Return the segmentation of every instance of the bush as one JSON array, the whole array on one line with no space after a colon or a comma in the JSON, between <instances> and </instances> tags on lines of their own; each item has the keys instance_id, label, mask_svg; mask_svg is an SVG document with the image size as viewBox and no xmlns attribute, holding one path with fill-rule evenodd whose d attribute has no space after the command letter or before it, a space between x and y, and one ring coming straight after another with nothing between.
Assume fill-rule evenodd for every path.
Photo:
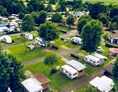
<instances>
[{"instance_id":1,"label":"bush","mask_svg":"<svg viewBox=\"0 0 118 92\"><path fill-rule=\"evenodd\" d=\"M106 42L108 43L104 44L108 47L111 47L118 48L118 45Z\"/></svg>"},{"instance_id":2,"label":"bush","mask_svg":"<svg viewBox=\"0 0 118 92\"><path fill-rule=\"evenodd\" d=\"M50 73L51 74L53 74L57 72L57 70L56 69L52 69Z\"/></svg>"},{"instance_id":3,"label":"bush","mask_svg":"<svg viewBox=\"0 0 118 92\"><path fill-rule=\"evenodd\" d=\"M77 59L81 58L80 57L79 55L75 53L71 53L71 56Z\"/></svg>"},{"instance_id":4,"label":"bush","mask_svg":"<svg viewBox=\"0 0 118 92\"><path fill-rule=\"evenodd\" d=\"M54 49L58 50L60 48L58 46L54 45L52 45L52 49Z\"/></svg>"}]
</instances>

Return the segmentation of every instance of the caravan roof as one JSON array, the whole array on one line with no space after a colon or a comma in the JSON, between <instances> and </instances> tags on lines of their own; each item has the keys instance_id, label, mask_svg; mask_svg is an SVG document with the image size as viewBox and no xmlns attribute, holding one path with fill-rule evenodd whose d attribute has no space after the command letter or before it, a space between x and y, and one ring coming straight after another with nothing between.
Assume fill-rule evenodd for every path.
<instances>
[{"instance_id":1,"label":"caravan roof","mask_svg":"<svg viewBox=\"0 0 118 92\"><path fill-rule=\"evenodd\" d=\"M108 58L100 54L96 53L94 53L93 56L94 56L101 59L106 59Z\"/></svg>"},{"instance_id":2,"label":"caravan roof","mask_svg":"<svg viewBox=\"0 0 118 92\"><path fill-rule=\"evenodd\" d=\"M101 59L91 55L88 55L84 57L87 58L97 62L98 61Z\"/></svg>"},{"instance_id":3,"label":"caravan roof","mask_svg":"<svg viewBox=\"0 0 118 92\"><path fill-rule=\"evenodd\" d=\"M71 66L77 70L79 71L85 69L86 67L86 66L79 62L75 60L71 60L71 61L65 63Z\"/></svg>"},{"instance_id":4,"label":"caravan roof","mask_svg":"<svg viewBox=\"0 0 118 92\"><path fill-rule=\"evenodd\" d=\"M77 73L77 70L68 65L64 65L60 68L62 68L69 72L70 73L75 74L73 73Z\"/></svg>"}]
</instances>

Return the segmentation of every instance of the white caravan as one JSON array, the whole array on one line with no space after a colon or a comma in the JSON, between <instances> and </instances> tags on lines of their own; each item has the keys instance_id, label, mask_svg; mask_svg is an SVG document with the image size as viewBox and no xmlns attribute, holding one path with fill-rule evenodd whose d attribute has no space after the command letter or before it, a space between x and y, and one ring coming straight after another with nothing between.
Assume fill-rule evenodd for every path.
<instances>
[{"instance_id":1,"label":"white caravan","mask_svg":"<svg viewBox=\"0 0 118 92\"><path fill-rule=\"evenodd\" d=\"M33 40L33 35L30 33L25 33L25 38L29 40Z\"/></svg>"},{"instance_id":2,"label":"white caravan","mask_svg":"<svg viewBox=\"0 0 118 92\"><path fill-rule=\"evenodd\" d=\"M78 75L78 71L72 67L68 65L63 65L63 67L62 65L60 69L61 73L62 73L68 77L68 78L73 79L77 77Z\"/></svg>"},{"instance_id":3,"label":"white caravan","mask_svg":"<svg viewBox=\"0 0 118 92\"><path fill-rule=\"evenodd\" d=\"M1 37L0 36L0 41L4 41L6 43L12 43L12 38L10 36L6 35L5 35Z\"/></svg>"},{"instance_id":4,"label":"white caravan","mask_svg":"<svg viewBox=\"0 0 118 92\"><path fill-rule=\"evenodd\" d=\"M38 45L45 47L49 46L48 45L48 42L43 40L42 38L37 37L35 40L35 44Z\"/></svg>"},{"instance_id":5,"label":"white caravan","mask_svg":"<svg viewBox=\"0 0 118 92\"><path fill-rule=\"evenodd\" d=\"M91 65L96 66L101 65L101 63L100 58L98 58L92 55L88 55L84 57L84 61L91 64Z\"/></svg>"},{"instance_id":6,"label":"white caravan","mask_svg":"<svg viewBox=\"0 0 118 92\"><path fill-rule=\"evenodd\" d=\"M71 40L71 42L78 44L82 44L82 39L79 37L73 37Z\"/></svg>"}]
</instances>

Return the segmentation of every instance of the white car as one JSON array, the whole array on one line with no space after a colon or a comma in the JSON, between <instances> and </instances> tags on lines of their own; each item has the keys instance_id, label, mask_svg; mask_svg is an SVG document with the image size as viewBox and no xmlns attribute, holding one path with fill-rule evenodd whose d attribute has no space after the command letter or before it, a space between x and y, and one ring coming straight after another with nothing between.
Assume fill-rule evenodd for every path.
<instances>
[{"instance_id":1,"label":"white car","mask_svg":"<svg viewBox=\"0 0 118 92\"><path fill-rule=\"evenodd\" d=\"M33 40L33 35L29 33L25 33L25 38L29 40Z\"/></svg>"},{"instance_id":2,"label":"white car","mask_svg":"<svg viewBox=\"0 0 118 92\"><path fill-rule=\"evenodd\" d=\"M42 38L37 37L35 40L35 44L38 45L45 47L49 46L48 45L48 42L43 40Z\"/></svg>"},{"instance_id":3,"label":"white car","mask_svg":"<svg viewBox=\"0 0 118 92\"><path fill-rule=\"evenodd\" d=\"M27 47L31 50L32 50L36 47L33 45L27 45Z\"/></svg>"},{"instance_id":4,"label":"white car","mask_svg":"<svg viewBox=\"0 0 118 92\"><path fill-rule=\"evenodd\" d=\"M71 40L71 42L78 44L82 44L82 39L79 37L73 37Z\"/></svg>"},{"instance_id":5,"label":"white car","mask_svg":"<svg viewBox=\"0 0 118 92\"><path fill-rule=\"evenodd\" d=\"M103 52L103 51L102 47L99 46L96 51L99 52Z\"/></svg>"}]
</instances>

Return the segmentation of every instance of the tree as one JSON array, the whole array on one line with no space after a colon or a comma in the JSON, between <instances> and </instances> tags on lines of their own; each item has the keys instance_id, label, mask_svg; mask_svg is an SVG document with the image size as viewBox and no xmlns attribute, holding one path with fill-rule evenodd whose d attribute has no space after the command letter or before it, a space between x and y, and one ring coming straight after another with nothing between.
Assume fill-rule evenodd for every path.
<instances>
[{"instance_id":1,"label":"tree","mask_svg":"<svg viewBox=\"0 0 118 92\"><path fill-rule=\"evenodd\" d=\"M62 15L60 13L56 13L52 16L51 20L52 18L52 22L59 23L60 23L62 19Z\"/></svg>"},{"instance_id":2,"label":"tree","mask_svg":"<svg viewBox=\"0 0 118 92\"><path fill-rule=\"evenodd\" d=\"M37 19L37 24L40 24L38 25L45 23L47 16L47 12L43 11L40 11L39 14L38 21Z\"/></svg>"},{"instance_id":3,"label":"tree","mask_svg":"<svg viewBox=\"0 0 118 92\"><path fill-rule=\"evenodd\" d=\"M33 17L29 14L27 15L25 15L23 19L22 26L22 31L25 32L30 32L34 30L35 24ZM25 34L21 34L25 47L25 52L26 50L26 44L25 46L26 41Z\"/></svg>"},{"instance_id":4,"label":"tree","mask_svg":"<svg viewBox=\"0 0 118 92\"><path fill-rule=\"evenodd\" d=\"M99 14L102 13L106 13L107 11L107 7L102 4L101 2L96 2L98 3L93 4L90 9L90 14L93 19L97 19Z\"/></svg>"},{"instance_id":5,"label":"tree","mask_svg":"<svg viewBox=\"0 0 118 92\"><path fill-rule=\"evenodd\" d=\"M22 30L25 32L30 32L34 30L35 23L33 17L29 14L25 16L24 16L22 24Z\"/></svg>"},{"instance_id":6,"label":"tree","mask_svg":"<svg viewBox=\"0 0 118 92\"><path fill-rule=\"evenodd\" d=\"M111 22L114 23L116 23L116 27L115 25L116 29L118 29L118 16L114 16ZM115 29L115 28L114 27L114 29Z\"/></svg>"},{"instance_id":7,"label":"tree","mask_svg":"<svg viewBox=\"0 0 118 92\"><path fill-rule=\"evenodd\" d=\"M115 22L110 22L109 25L110 30L114 30L117 29L117 23Z\"/></svg>"},{"instance_id":8,"label":"tree","mask_svg":"<svg viewBox=\"0 0 118 92\"><path fill-rule=\"evenodd\" d=\"M48 12L52 12L53 10L52 5L50 4L48 4L46 8L47 13Z\"/></svg>"},{"instance_id":9,"label":"tree","mask_svg":"<svg viewBox=\"0 0 118 92\"><path fill-rule=\"evenodd\" d=\"M31 11L31 14L36 24L38 23L38 19L39 15L37 12L33 11L32 13Z\"/></svg>"},{"instance_id":10,"label":"tree","mask_svg":"<svg viewBox=\"0 0 118 92\"><path fill-rule=\"evenodd\" d=\"M110 12L110 17L112 18L117 15L118 15L118 7L113 7Z\"/></svg>"},{"instance_id":11,"label":"tree","mask_svg":"<svg viewBox=\"0 0 118 92\"><path fill-rule=\"evenodd\" d=\"M8 54L1 49L1 46L0 48L0 92L7 92L8 87L11 87L9 88L13 91L11 92L23 92L23 88L21 84L21 80L23 80L25 78L23 69L22 69L23 67L20 62L21 61L19 61L14 57Z\"/></svg>"},{"instance_id":12,"label":"tree","mask_svg":"<svg viewBox=\"0 0 118 92\"><path fill-rule=\"evenodd\" d=\"M109 24L108 18L105 14L101 13L98 15L98 20L102 22L104 26L108 27L108 22Z\"/></svg>"},{"instance_id":13,"label":"tree","mask_svg":"<svg viewBox=\"0 0 118 92\"><path fill-rule=\"evenodd\" d=\"M97 20L92 20L89 22L83 27L81 35L83 43L82 45L82 49L87 50L85 51L92 53L90 52L95 52L97 48L100 44L101 38L101 36L103 32L103 26L101 22Z\"/></svg>"},{"instance_id":14,"label":"tree","mask_svg":"<svg viewBox=\"0 0 118 92\"><path fill-rule=\"evenodd\" d=\"M9 14L6 9L7 8L5 8L2 6L0 6L0 15L2 16L6 16L6 18Z\"/></svg>"},{"instance_id":15,"label":"tree","mask_svg":"<svg viewBox=\"0 0 118 92\"><path fill-rule=\"evenodd\" d=\"M26 15L24 13L20 12L18 15L19 19L24 19L22 18Z\"/></svg>"},{"instance_id":16,"label":"tree","mask_svg":"<svg viewBox=\"0 0 118 92\"><path fill-rule=\"evenodd\" d=\"M72 14L70 15L69 16L67 19L66 23L70 26L69 28L70 30L70 28L74 23L75 19L73 15Z\"/></svg>"},{"instance_id":17,"label":"tree","mask_svg":"<svg viewBox=\"0 0 118 92\"><path fill-rule=\"evenodd\" d=\"M103 37L105 41L108 41L110 36L109 32L105 32L107 33L103 34Z\"/></svg>"},{"instance_id":18,"label":"tree","mask_svg":"<svg viewBox=\"0 0 118 92\"><path fill-rule=\"evenodd\" d=\"M59 33L58 26L54 23L50 21L46 21L45 23L40 25L39 36L44 39L44 40L49 41L49 45L50 45L50 41L51 41L58 38L59 37Z\"/></svg>"},{"instance_id":19,"label":"tree","mask_svg":"<svg viewBox=\"0 0 118 92\"><path fill-rule=\"evenodd\" d=\"M117 58L114 64L112 71L113 80L114 84L114 86L118 91L118 58Z\"/></svg>"},{"instance_id":20,"label":"tree","mask_svg":"<svg viewBox=\"0 0 118 92\"><path fill-rule=\"evenodd\" d=\"M82 31L82 29L87 23L89 21L86 19L85 19L78 21L77 28L77 29L79 33L80 35Z\"/></svg>"},{"instance_id":21,"label":"tree","mask_svg":"<svg viewBox=\"0 0 118 92\"><path fill-rule=\"evenodd\" d=\"M51 53L45 58L44 63L44 64L48 66L52 66L52 69L54 69L54 66L57 62L58 64L58 58L56 54L52 53Z\"/></svg>"},{"instance_id":22,"label":"tree","mask_svg":"<svg viewBox=\"0 0 118 92\"><path fill-rule=\"evenodd\" d=\"M49 0L49 4L56 4L57 0Z\"/></svg>"}]
</instances>

